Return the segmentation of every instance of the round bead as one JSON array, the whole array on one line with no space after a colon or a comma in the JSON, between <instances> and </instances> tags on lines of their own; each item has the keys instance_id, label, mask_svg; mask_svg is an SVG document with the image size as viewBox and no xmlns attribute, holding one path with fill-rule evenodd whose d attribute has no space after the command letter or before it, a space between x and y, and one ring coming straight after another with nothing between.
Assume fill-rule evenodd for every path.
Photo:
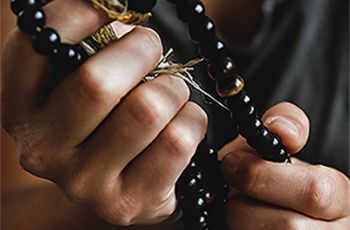
<instances>
[{"instance_id":1,"label":"round bead","mask_svg":"<svg viewBox=\"0 0 350 230\"><path fill-rule=\"evenodd\" d=\"M182 3L180 4L178 4L178 15L181 20L185 22L194 21L198 19L198 17L206 15L205 14L205 8L203 4L200 1L196 0L189 0L187 1L178 1Z\"/></svg>"},{"instance_id":2,"label":"round bead","mask_svg":"<svg viewBox=\"0 0 350 230\"><path fill-rule=\"evenodd\" d=\"M157 1L158 0L129 0L128 3L128 9L131 10L141 13L144 13L151 12L155 5L156 5Z\"/></svg>"},{"instance_id":3,"label":"round bead","mask_svg":"<svg viewBox=\"0 0 350 230\"><path fill-rule=\"evenodd\" d=\"M206 16L202 16L204 17L199 17L199 19L195 21L192 21L189 25L189 32L192 39L201 43L203 43L212 39L215 34L215 28L214 24L211 20L211 19Z\"/></svg>"},{"instance_id":4,"label":"round bead","mask_svg":"<svg viewBox=\"0 0 350 230\"><path fill-rule=\"evenodd\" d=\"M238 75L231 75L231 76L224 79L220 79L217 83L217 92L221 97L225 98L234 96L240 93L244 88L244 82L243 78Z\"/></svg>"},{"instance_id":5,"label":"round bead","mask_svg":"<svg viewBox=\"0 0 350 230\"><path fill-rule=\"evenodd\" d=\"M199 191L202 185L202 174L199 168L198 167L188 166L185 170L181 175L177 182L176 191L177 196L179 197L184 196L195 193Z\"/></svg>"},{"instance_id":6,"label":"round bead","mask_svg":"<svg viewBox=\"0 0 350 230\"><path fill-rule=\"evenodd\" d=\"M33 38L33 46L34 50L40 54L45 55L52 55L58 47L60 43L60 37L59 35L54 29L50 28L44 28L42 31Z\"/></svg>"},{"instance_id":7,"label":"round bead","mask_svg":"<svg viewBox=\"0 0 350 230\"><path fill-rule=\"evenodd\" d=\"M218 62L214 64L213 63L209 64L208 69L209 76L214 80L219 80L223 78L227 78L229 76L236 75L237 73L236 65L234 61L229 57L227 56L220 62Z\"/></svg>"},{"instance_id":8,"label":"round bead","mask_svg":"<svg viewBox=\"0 0 350 230\"><path fill-rule=\"evenodd\" d=\"M25 10L39 8L42 4L41 0L11 0L11 8L12 12L16 15L19 15L20 12Z\"/></svg>"},{"instance_id":9,"label":"round bead","mask_svg":"<svg viewBox=\"0 0 350 230\"><path fill-rule=\"evenodd\" d=\"M184 225L189 229L202 230L207 230L209 226L208 223L208 215L207 211L202 211L200 212L190 213L190 215L185 215L183 221L184 221Z\"/></svg>"},{"instance_id":10,"label":"round bead","mask_svg":"<svg viewBox=\"0 0 350 230\"><path fill-rule=\"evenodd\" d=\"M46 20L46 17L44 12L40 9L30 9L32 10L21 11L19 14L17 24L21 31L22 31L29 34L35 34L35 33L40 31L45 24Z\"/></svg>"},{"instance_id":11,"label":"round bead","mask_svg":"<svg viewBox=\"0 0 350 230\"><path fill-rule=\"evenodd\" d=\"M50 56L50 60L56 70L66 74L74 70L82 64L82 57L78 50L76 46L64 43L62 43L57 47L56 52L55 52Z\"/></svg>"},{"instance_id":12,"label":"round bead","mask_svg":"<svg viewBox=\"0 0 350 230\"><path fill-rule=\"evenodd\" d=\"M224 59L227 55L226 54L226 48L223 42L221 41L216 37L214 37L214 38L210 40L205 42L206 43L201 44L201 48L200 51L204 57L210 61L211 63L215 63L219 61Z\"/></svg>"}]
</instances>

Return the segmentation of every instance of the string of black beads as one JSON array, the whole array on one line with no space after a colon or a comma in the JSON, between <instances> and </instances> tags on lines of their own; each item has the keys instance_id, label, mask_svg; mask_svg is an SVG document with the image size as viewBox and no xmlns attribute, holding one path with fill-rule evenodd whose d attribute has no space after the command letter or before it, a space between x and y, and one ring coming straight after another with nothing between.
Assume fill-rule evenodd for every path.
<instances>
[{"instance_id":1,"label":"string of black beads","mask_svg":"<svg viewBox=\"0 0 350 230\"><path fill-rule=\"evenodd\" d=\"M57 31L52 28L44 27L46 22L46 17L45 13L41 8L46 1L34 0L11 0L11 8L14 14L18 15L17 24L18 28L23 32L32 36L32 45L34 50L41 55L48 56L50 61L56 70L63 74L67 74L71 72L81 65L85 61L87 57L84 51L77 45L62 43L60 36Z\"/></svg>"},{"instance_id":2,"label":"string of black beads","mask_svg":"<svg viewBox=\"0 0 350 230\"><path fill-rule=\"evenodd\" d=\"M238 75L235 63L227 54L228 53L224 43L216 36L214 23L205 15L205 8L200 0L169 0L177 5L179 18L189 24L190 35L193 40L199 43L201 54L207 59L210 64L208 68L209 75L217 82L217 91L220 96L228 99L228 107L233 111L238 123L240 132L247 140L248 143L253 147L266 159L279 162L289 161L289 157L286 150L281 141L276 135L272 133L264 126L248 93L243 90L244 86L244 80Z\"/></svg>"},{"instance_id":3,"label":"string of black beads","mask_svg":"<svg viewBox=\"0 0 350 230\"><path fill-rule=\"evenodd\" d=\"M185 229L225 229L223 218L224 217L223 208L226 201L229 189L221 173L217 152L209 145L205 138L199 145L190 165L184 171L177 182L176 192L179 202L184 214L183 217L183 221Z\"/></svg>"}]
</instances>

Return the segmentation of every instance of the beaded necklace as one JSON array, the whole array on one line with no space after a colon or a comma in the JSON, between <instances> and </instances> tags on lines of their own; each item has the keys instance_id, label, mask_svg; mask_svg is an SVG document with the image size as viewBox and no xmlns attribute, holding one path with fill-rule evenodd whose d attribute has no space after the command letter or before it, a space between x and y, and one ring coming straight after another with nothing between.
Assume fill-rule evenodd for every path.
<instances>
[{"instance_id":1,"label":"beaded necklace","mask_svg":"<svg viewBox=\"0 0 350 230\"><path fill-rule=\"evenodd\" d=\"M227 100L227 106L234 114L240 134L245 138L250 146L254 148L264 159L277 162L290 162L289 156L279 137L268 130L261 120L253 102L249 95L244 89L244 79L238 75L235 63L227 54L227 49L224 43L216 36L214 22L205 15L205 8L200 0L167 0L176 5L179 18L188 24L191 38L199 44L201 54L209 64L208 69L209 76L215 81L218 95ZM178 180L176 187L176 193L180 206L184 212L183 221L186 229L225 229L224 218L224 206L227 199L229 188L221 172L217 152L204 139L200 144L190 164L184 171ZM40 8L46 1L38 0L11 0L11 9L18 17L17 25L22 31L31 35L33 47L39 54L48 56L51 62L55 68L66 74L78 68L89 56L76 44L61 43L59 34L53 29L44 27L46 20L45 14ZM156 3L156 0L129 0L127 2L130 10L141 13L150 12Z\"/></svg>"}]
</instances>

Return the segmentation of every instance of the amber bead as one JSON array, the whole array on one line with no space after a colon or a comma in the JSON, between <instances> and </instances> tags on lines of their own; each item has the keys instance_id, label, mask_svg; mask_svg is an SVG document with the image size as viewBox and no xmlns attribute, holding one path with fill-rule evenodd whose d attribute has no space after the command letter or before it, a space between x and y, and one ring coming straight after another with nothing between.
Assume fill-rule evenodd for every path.
<instances>
[{"instance_id":1,"label":"amber bead","mask_svg":"<svg viewBox=\"0 0 350 230\"><path fill-rule=\"evenodd\" d=\"M238 75L230 75L232 76L228 76L219 80L216 85L217 92L221 97L226 98L234 96L240 93L244 88L244 82L243 78Z\"/></svg>"},{"instance_id":2,"label":"amber bead","mask_svg":"<svg viewBox=\"0 0 350 230\"><path fill-rule=\"evenodd\" d=\"M40 31L45 24L46 20L46 17L44 12L40 9L29 9L31 10L21 11L19 14L17 21L17 25L21 31L22 31L29 34L35 34L36 32L40 32Z\"/></svg>"}]
</instances>

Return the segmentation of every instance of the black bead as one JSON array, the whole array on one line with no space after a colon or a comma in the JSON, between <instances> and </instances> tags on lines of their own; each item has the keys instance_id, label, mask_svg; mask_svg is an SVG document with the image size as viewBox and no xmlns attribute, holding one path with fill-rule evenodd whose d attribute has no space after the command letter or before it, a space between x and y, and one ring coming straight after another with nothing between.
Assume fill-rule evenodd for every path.
<instances>
[{"instance_id":1,"label":"black bead","mask_svg":"<svg viewBox=\"0 0 350 230\"><path fill-rule=\"evenodd\" d=\"M202 211L200 212L190 213L190 215L184 215L183 222L184 220L184 225L185 225L187 229L200 230L207 230L209 226L208 221L208 212L206 211Z\"/></svg>"},{"instance_id":2,"label":"black bead","mask_svg":"<svg viewBox=\"0 0 350 230\"><path fill-rule=\"evenodd\" d=\"M11 8L12 12L16 15L19 15L20 12L26 10L32 9L39 8L42 4L41 0L11 0Z\"/></svg>"},{"instance_id":3,"label":"black bead","mask_svg":"<svg viewBox=\"0 0 350 230\"><path fill-rule=\"evenodd\" d=\"M189 32L192 39L201 43L207 42L208 41L212 39L215 35L215 28L214 24L211 20L211 19L206 16L202 16L204 17L198 17L198 20L194 21L191 21L190 25L189 23Z\"/></svg>"},{"instance_id":4,"label":"black bead","mask_svg":"<svg viewBox=\"0 0 350 230\"><path fill-rule=\"evenodd\" d=\"M33 48L40 54L45 55L49 55L51 56L58 47L60 43L60 37L59 35L54 29L50 28L44 28L42 31L33 38Z\"/></svg>"},{"instance_id":5,"label":"black bead","mask_svg":"<svg viewBox=\"0 0 350 230\"><path fill-rule=\"evenodd\" d=\"M176 187L176 194L178 197L182 197L190 195L195 194L199 191L202 185L202 174L201 170L197 167L192 166L188 166L185 170L181 175L177 182Z\"/></svg>"},{"instance_id":6,"label":"black bead","mask_svg":"<svg viewBox=\"0 0 350 230\"><path fill-rule=\"evenodd\" d=\"M178 15L181 20L185 22L194 21L198 19L198 17L206 15L205 14L205 8L203 4L200 1L196 0L189 0L187 1L179 1L182 3L177 3L178 7Z\"/></svg>"},{"instance_id":7,"label":"black bead","mask_svg":"<svg viewBox=\"0 0 350 230\"><path fill-rule=\"evenodd\" d=\"M207 164L213 165L212 164L212 163L217 164L218 155L216 151L209 145L206 139L203 139L198 146L195 154L193 159L201 168L205 168Z\"/></svg>"},{"instance_id":8,"label":"black bead","mask_svg":"<svg viewBox=\"0 0 350 230\"><path fill-rule=\"evenodd\" d=\"M201 47L200 51L205 58L209 60L209 62L214 63L216 63L224 59L227 55L226 47L225 46L223 42L216 37L214 37L214 38L210 40L203 43L201 43Z\"/></svg>"},{"instance_id":9,"label":"black bead","mask_svg":"<svg viewBox=\"0 0 350 230\"><path fill-rule=\"evenodd\" d=\"M141 13L144 13L151 12L155 5L156 5L157 1L158 0L129 0L128 3L128 9L131 10Z\"/></svg>"},{"instance_id":10,"label":"black bead","mask_svg":"<svg viewBox=\"0 0 350 230\"><path fill-rule=\"evenodd\" d=\"M45 12L40 9L30 9L32 10L21 11L19 14L17 24L21 31L22 31L29 34L35 34L35 33L40 31L45 24L46 20Z\"/></svg>"},{"instance_id":11,"label":"black bead","mask_svg":"<svg viewBox=\"0 0 350 230\"><path fill-rule=\"evenodd\" d=\"M209 64L208 69L209 76L214 80L219 80L223 78L227 78L229 76L233 76L237 74L236 64L235 63L231 58L227 56L222 60L215 63L213 63Z\"/></svg>"},{"instance_id":12,"label":"black bead","mask_svg":"<svg viewBox=\"0 0 350 230\"><path fill-rule=\"evenodd\" d=\"M77 68L82 64L83 60L82 56L79 52L79 50L76 46L64 43L61 43L57 48L54 53L50 56L50 60L53 65L57 71L66 74L71 72Z\"/></svg>"}]
</instances>

